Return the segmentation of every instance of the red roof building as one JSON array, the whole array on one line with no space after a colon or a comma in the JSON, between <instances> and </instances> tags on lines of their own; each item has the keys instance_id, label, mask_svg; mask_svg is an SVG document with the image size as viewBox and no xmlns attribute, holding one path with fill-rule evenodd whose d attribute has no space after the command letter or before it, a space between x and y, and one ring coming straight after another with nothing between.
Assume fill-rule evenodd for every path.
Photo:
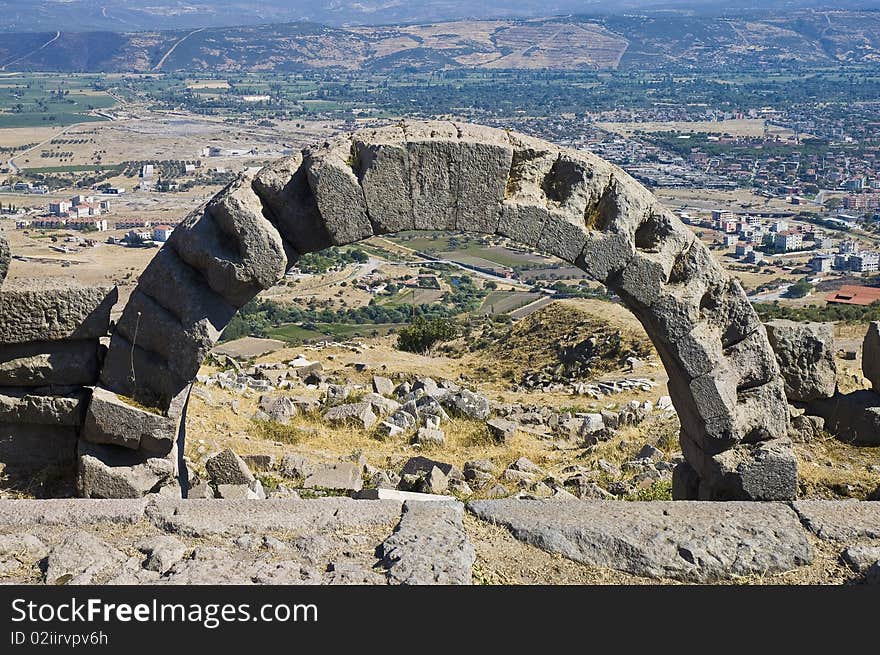
<instances>
[{"instance_id":1,"label":"red roof building","mask_svg":"<svg viewBox=\"0 0 880 655\"><path fill-rule=\"evenodd\" d=\"M866 306L878 301L880 301L880 288L876 287L869 287L853 285L844 285L838 290L829 294L826 299L828 303L837 304L845 304Z\"/></svg>"}]
</instances>

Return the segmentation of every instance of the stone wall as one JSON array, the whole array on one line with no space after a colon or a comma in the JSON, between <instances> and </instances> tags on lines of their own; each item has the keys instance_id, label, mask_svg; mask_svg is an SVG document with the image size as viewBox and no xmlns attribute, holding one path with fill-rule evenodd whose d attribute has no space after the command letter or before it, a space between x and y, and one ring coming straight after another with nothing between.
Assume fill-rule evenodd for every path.
<instances>
[{"instance_id":1,"label":"stone wall","mask_svg":"<svg viewBox=\"0 0 880 655\"><path fill-rule=\"evenodd\" d=\"M51 493L55 483L72 480L76 469L78 441L89 401L90 387L97 382L105 348L100 340L108 335L111 308L117 300L117 289L108 287L85 287L66 280L48 279L34 282L16 281L0 290L0 460L8 485L35 493ZM9 254L4 240L0 247L0 273L5 273L4 253Z\"/></svg>"}]
</instances>

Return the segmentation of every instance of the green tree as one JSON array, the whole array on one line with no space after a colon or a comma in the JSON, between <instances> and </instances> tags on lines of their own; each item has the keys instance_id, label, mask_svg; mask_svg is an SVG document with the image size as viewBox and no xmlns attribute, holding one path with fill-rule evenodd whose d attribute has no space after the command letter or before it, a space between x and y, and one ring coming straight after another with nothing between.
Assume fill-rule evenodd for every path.
<instances>
[{"instance_id":1,"label":"green tree","mask_svg":"<svg viewBox=\"0 0 880 655\"><path fill-rule=\"evenodd\" d=\"M424 354L430 352L431 348L438 343L455 339L459 334L459 327L452 319L440 317L428 319L417 315L410 324L399 331L397 347L401 350Z\"/></svg>"},{"instance_id":2,"label":"green tree","mask_svg":"<svg viewBox=\"0 0 880 655\"><path fill-rule=\"evenodd\" d=\"M800 298L804 297L812 291L813 287L806 279L801 279L790 286L788 290L787 295L792 298Z\"/></svg>"}]
</instances>

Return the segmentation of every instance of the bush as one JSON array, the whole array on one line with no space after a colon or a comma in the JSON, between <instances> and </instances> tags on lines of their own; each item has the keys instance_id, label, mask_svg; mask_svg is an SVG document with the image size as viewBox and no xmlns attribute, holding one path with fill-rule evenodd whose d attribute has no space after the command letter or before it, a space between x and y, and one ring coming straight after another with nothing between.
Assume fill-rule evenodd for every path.
<instances>
[{"instance_id":1,"label":"bush","mask_svg":"<svg viewBox=\"0 0 880 655\"><path fill-rule=\"evenodd\" d=\"M804 279L801 279L790 286L787 292L787 296L791 298L800 298L804 297L812 291L813 286Z\"/></svg>"},{"instance_id":2,"label":"bush","mask_svg":"<svg viewBox=\"0 0 880 655\"><path fill-rule=\"evenodd\" d=\"M437 343L454 339L459 335L459 326L449 318L439 318L427 319L418 315L409 325L401 329L398 335L397 347L401 350L423 354L428 352Z\"/></svg>"}]
</instances>

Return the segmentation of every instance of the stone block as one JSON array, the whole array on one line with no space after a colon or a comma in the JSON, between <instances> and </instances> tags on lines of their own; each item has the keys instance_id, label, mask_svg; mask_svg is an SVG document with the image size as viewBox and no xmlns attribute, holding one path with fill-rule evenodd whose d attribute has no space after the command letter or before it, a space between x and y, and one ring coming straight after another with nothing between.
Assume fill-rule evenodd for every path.
<instances>
[{"instance_id":1,"label":"stone block","mask_svg":"<svg viewBox=\"0 0 880 655\"><path fill-rule=\"evenodd\" d=\"M18 280L14 287L6 286L0 293L0 344L16 344L40 341L79 340L99 339L107 334L111 309L118 299L118 290L114 287L86 287L68 279Z\"/></svg>"},{"instance_id":2,"label":"stone block","mask_svg":"<svg viewBox=\"0 0 880 655\"><path fill-rule=\"evenodd\" d=\"M82 438L92 443L114 445L162 456L167 455L175 445L178 431L177 421L166 416L135 406L116 394L100 387L95 387L92 396L82 430Z\"/></svg>"},{"instance_id":3,"label":"stone block","mask_svg":"<svg viewBox=\"0 0 880 655\"><path fill-rule=\"evenodd\" d=\"M100 367L100 356L101 350L98 341L94 340L72 340L66 341L18 343L0 346L0 386L37 387L53 385L70 386L94 384L98 378Z\"/></svg>"}]
</instances>

